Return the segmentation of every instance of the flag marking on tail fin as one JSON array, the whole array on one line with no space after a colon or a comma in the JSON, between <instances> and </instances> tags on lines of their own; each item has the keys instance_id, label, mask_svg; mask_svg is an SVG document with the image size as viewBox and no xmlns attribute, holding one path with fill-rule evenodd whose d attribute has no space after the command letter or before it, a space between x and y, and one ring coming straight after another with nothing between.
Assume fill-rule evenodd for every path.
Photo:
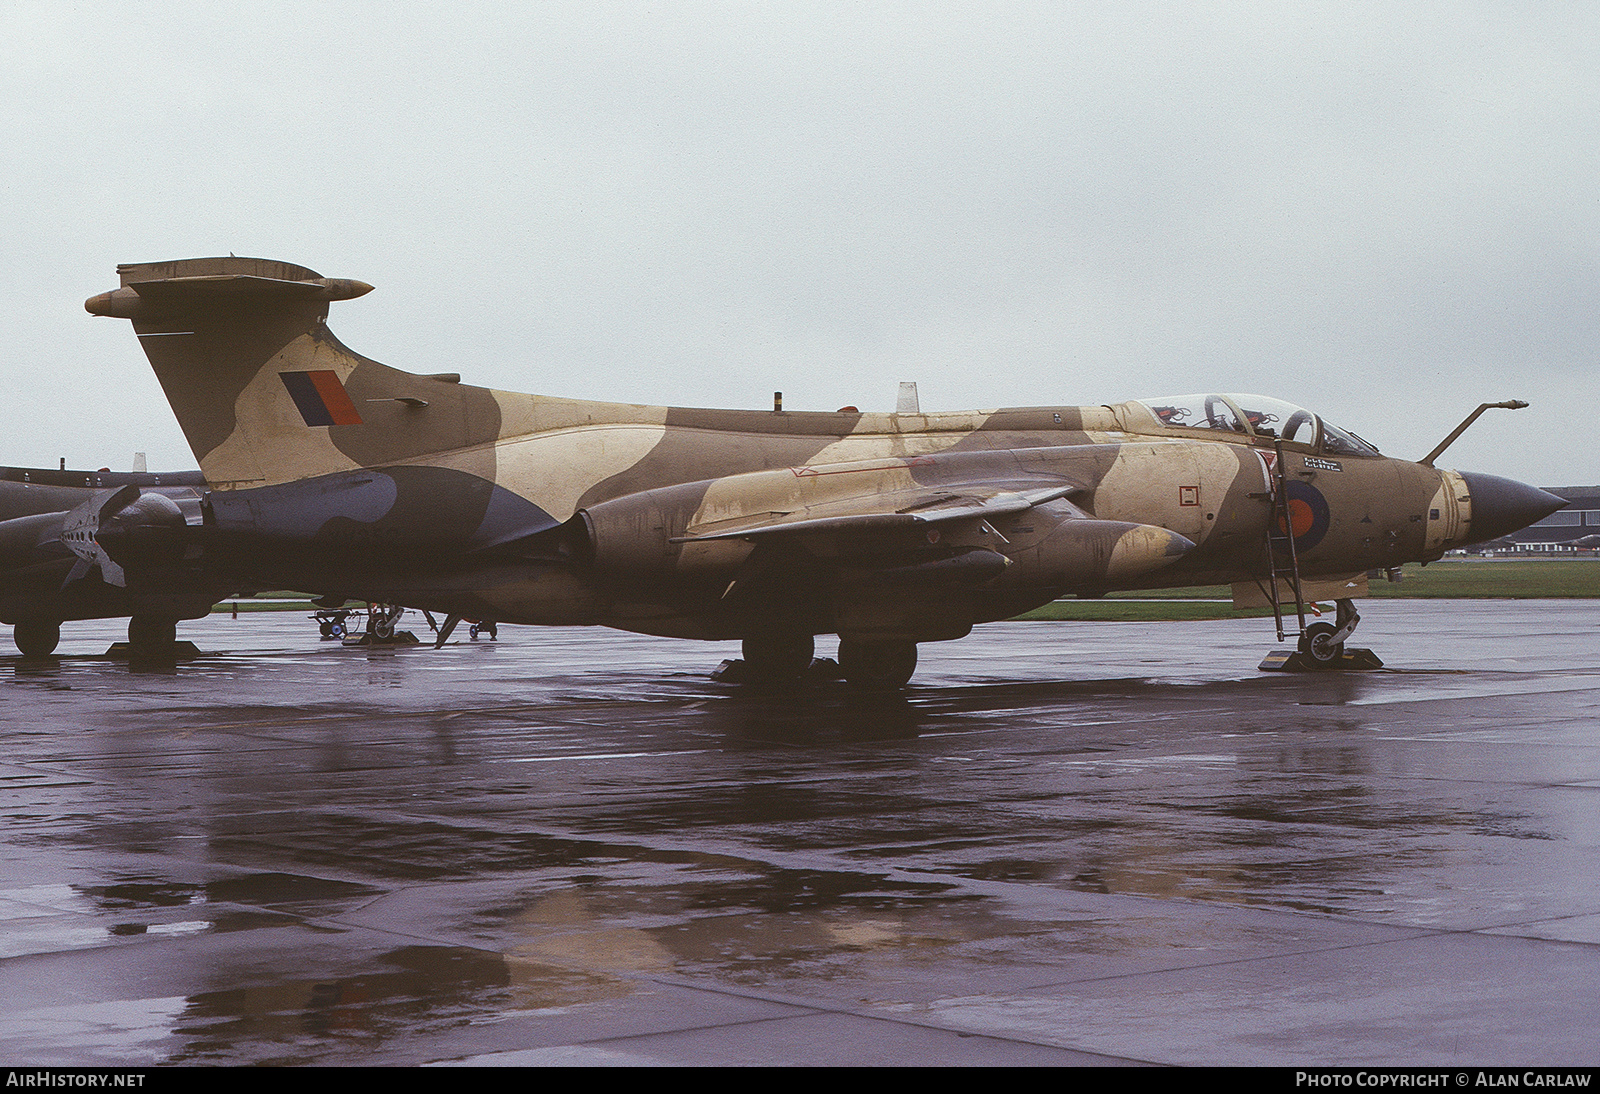
<instances>
[{"instance_id":1,"label":"flag marking on tail fin","mask_svg":"<svg viewBox=\"0 0 1600 1094\"><path fill-rule=\"evenodd\" d=\"M280 378L308 426L353 425L362 423L362 419L335 372L331 370L280 372Z\"/></svg>"}]
</instances>

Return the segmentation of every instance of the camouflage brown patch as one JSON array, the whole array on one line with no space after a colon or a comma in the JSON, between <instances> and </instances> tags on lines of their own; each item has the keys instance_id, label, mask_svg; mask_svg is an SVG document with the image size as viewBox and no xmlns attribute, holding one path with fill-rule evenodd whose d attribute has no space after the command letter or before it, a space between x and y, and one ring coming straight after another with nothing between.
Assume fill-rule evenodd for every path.
<instances>
[{"instance_id":1,"label":"camouflage brown patch","mask_svg":"<svg viewBox=\"0 0 1600 1094\"><path fill-rule=\"evenodd\" d=\"M235 406L240 395L261 370L297 338L321 324L327 304L318 303L270 307L256 307L219 309L213 306L198 307L179 317L180 321L134 322L136 333L195 456L201 463L237 429Z\"/></svg>"}]
</instances>

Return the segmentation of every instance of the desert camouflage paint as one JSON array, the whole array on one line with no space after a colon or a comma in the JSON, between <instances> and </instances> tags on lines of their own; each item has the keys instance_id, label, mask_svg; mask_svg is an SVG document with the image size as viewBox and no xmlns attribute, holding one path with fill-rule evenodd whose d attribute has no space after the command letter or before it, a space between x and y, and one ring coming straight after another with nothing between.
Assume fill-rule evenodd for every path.
<instances>
[{"instance_id":1,"label":"desert camouflage paint","mask_svg":"<svg viewBox=\"0 0 1600 1094\"><path fill-rule=\"evenodd\" d=\"M228 257L120 266L121 287L86 302L91 314L130 319L196 456L207 487L198 542L210 568L243 585L276 585L514 622L602 624L651 633L708 638L835 633L853 643L908 643L961 636L975 623L1007 617L1065 594L1205 583L1265 588L1268 530L1276 519L1292 534L1303 578L1354 596L1366 571L1435 558L1536 505L1475 520L1470 477L1384 456L1298 407L1252 396L1189 396L1177 400L942 413L823 413L672 408L573 400L472 387L454 371L415 376L368 359L343 346L325 325L330 302L362 296L371 287L280 262Z\"/></svg>"}]
</instances>

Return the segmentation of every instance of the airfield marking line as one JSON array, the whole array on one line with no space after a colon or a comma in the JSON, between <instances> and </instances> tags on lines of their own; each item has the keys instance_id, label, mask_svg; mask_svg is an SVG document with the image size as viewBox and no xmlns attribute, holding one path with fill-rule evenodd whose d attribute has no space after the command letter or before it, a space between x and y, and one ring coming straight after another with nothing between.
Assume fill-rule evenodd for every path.
<instances>
[{"instance_id":1,"label":"airfield marking line","mask_svg":"<svg viewBox=\"0 0 1600 1094\"><path fill-rule=\"evenodd\" d=\"M747 989L739 990L719 984L704 984L691 979L679 979L656 974L639 978L667 986L729 997L795 1007L816 1014L841 1015L894 1025L1009 1043L1019 1044L1119 1061L1128 1061L1155 1066L1164 1066L1160 1062L990 1032L975 1032L957 1026L915 1019L837 1004L796 1000L806 998L777 993L766 993ZM780 1015L729 1022L686 1027L677 1032L702 1029L730 1028L795 1019L798 1015ZM602 1038L592 1042L571 1042L581 1044L596 1044L657 1036L662 1034L629 1034L618 1037Z\"/></svg>"},{"instance_id":2,"label":"airfield marking line","mask_svg":"<svg viewBox=\"0 0 1600 1094\"><path fill-rule=\"evenodd\" d=\"M1382 947L1444 937L1508 938L1542 944L1575 946L1591 948L1600 947L1600 942L1540 938L1536 936L1490 934L1485 932L1515 928L1517 923L1472 927L1435 927L1393 923L1366 917L1301 911L1264 905L1238 905L1178 898L1171 900L1130 893L1109 895L1140 900L1150 900L1225 911L1253 911L1302 918L1310 916L1322 920L1377 928L1404 933L1402 937L1301 948L1194 964L1181 964L1108 975L1051 981L1027 989L1034 992L1047 988L1136 978L1161 973L1225 967L1309 955ZM1568 915L1525 921L1529 924L1592 916L1596 912L1575 912Z\"/></svg>"},{"instance_id":3,"label":"airfield marking line","mask_svg":"<svg viewBox=\"0 0 1600 1094\"><path fill-rule=\"evenodd\" d=\"M1589 919L1600 913L1600 907L1592 911L1571 913L1549 917L1467 929L1466 933L1512 932L1519 928L1551 923L1560 923L1568 920ZM1592 947L1600 946L1600 941L1593 941L1578 939L1553 939L1519 933L1510 934L1490 934L1490 937L1505 937L1526 939L1530 941L1556 943Z\"/></svg>"},{"instance_id":4,"label":"airfield marking line","mask_svg":"<svg viewBox=\"0 0 1600 1094\"><path fill-rule=\"evenodd\" d=\"M1474 785L1534 789L1563 789L1586 790L1600 789L1592 779L1577 781L1562 781L1514 780L1421 774L1403 775L1398 774L1391 776L1397 782L1420 783L1439 783L1453 785ZM1335 776L1320 776L1325 779Z\"/></svg>"},{"instance_id":5,"label":"airfield marking line","mask_svg":"<svg viewBox=\"0 0 1600 1094\"><path fill-rule=\"evenodd\" d=\"M519 757L489 758L483 761L489 763L538 763L583 760L612 759L625 759L655 757L669 757L715 753L723 751L719 749L697 749L693 750L673 750L657 752L566 754L536 757Z\"/></svg>"},{"instance_id":6,"label":"airfield marking line","mask_svg":"<svg viewBox=\"0 0 1600 1094\"><path fill-rule=\"evenodd\" d=\"M525 706L476 708L402 709L391 710L366 708L340 709L328 712L262 720L225 722L204 722L184 726L176 731L187 735L200 730L256 729L326 722L353 717L380 717L394 720L436 717L445 718L500 713L528 713L537 708L532 704ZM192 712L187 708L139 710L131 716L136 719L164 715L182 717ZM556 717L542 724L561 726L566 725L580 725L593 728L615 728L607 723L572 720ZM170 724L144 726L115 725L107 728L117 732L132 731L175 731Z\"/></svg>"}]
</instances>

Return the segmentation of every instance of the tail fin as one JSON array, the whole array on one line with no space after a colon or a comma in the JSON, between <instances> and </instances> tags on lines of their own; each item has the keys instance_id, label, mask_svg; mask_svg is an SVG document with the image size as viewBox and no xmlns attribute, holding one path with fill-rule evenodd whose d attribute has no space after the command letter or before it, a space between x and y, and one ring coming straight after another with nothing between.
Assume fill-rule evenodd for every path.
<instances>
[{"instance_id":1,"label":"tail fin","mask_svg":"<svg viewBox=\"0 0 1600 1094\"><path fill-rule=\"evenodd\" d=\"M323 278L309 269L284 262L230 257L118 266L122 287L86 301L86 310L96 315L130 319L207 481L220 490L270 485L368 466L389 464L496 440L500 431L501 408L490 390L461 385L456 375L418 376L382 365L345 348L325 326L329 302L363 296L372 286L356 281Z\"/></svg>"}]
</instances>

